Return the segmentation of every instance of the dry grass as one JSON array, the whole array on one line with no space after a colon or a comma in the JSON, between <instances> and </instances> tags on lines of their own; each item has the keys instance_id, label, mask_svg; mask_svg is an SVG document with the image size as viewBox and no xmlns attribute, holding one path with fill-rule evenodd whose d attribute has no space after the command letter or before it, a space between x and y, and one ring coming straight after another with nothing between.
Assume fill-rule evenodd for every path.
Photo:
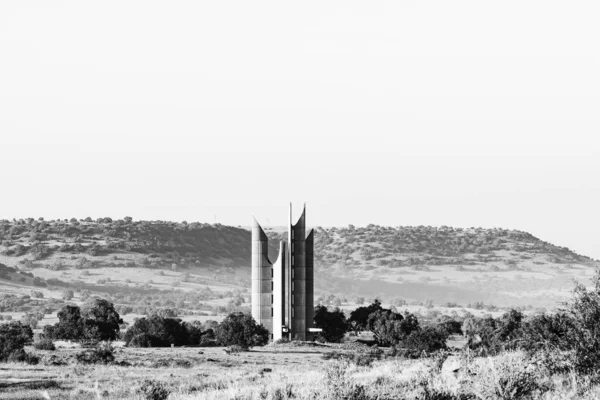
<instances>
[{"instance_id":1,"label":"dry grass","mask_svg":"<svg viewBox=\"0 0 600 400\"><path fill-rule=\"evenodd\" d=\"M162 385L169 393L168 400L215 399L332 399L468 399L600 399L600 386L594 385L587 379L573 375L549 375L532 364L523 353L514 352L491 358L472 358L468 356L451 356L440 369L434 360L416 360L384 359L369 366L358 366L345 360L323 360L322 354L331 350L346 351L337 346L286 346L270 346L234 355L228 355L220 348L120 349L116 350L117 364L126 361L131 365L80 365L73 360L77 349L62 349L56 352L38 352L43 361L41 365L3 364L0 369L0 399L145 399L141 389L145 385ZM66 365L48 365L50 360L66 362Z\"/></svg>"}]
</instances>

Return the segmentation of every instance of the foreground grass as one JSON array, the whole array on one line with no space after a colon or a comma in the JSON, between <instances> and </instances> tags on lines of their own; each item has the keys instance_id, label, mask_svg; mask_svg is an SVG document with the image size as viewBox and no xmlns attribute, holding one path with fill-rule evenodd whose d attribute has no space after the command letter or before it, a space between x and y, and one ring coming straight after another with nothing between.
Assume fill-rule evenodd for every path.
<instances>
[{"instance_id":1,"label":"foreground grass","mask_svg":"<svg viewBox=\"0 0 600 400\"><path fill-rule=\"evenodd\" d=\"M74 351L40 352L43 363L33 366L21 364L0 364L0 399L161 399L160 394L168 394L168 400L216 399L341 399L357 400L374 399L429 399L434 400L485 399L600 399L600 386L592 383L588 379L571 374L553 375L520 352L510 352L494 358L472 358L467 354L451 356L442 363L442 359L411 360L385 359L362 365L343 360L323 360L323 353L333 351L329 346L299 348L280 346L268 346L251 352L228 356L220 348L134 349L119 349L116 362L128 361L131 365L84 365L75 363L72 358ZM45 365L53 363L66 363L66 365ZM146 397L152 392L156 397Z\"/></svg>"}]
</instances>

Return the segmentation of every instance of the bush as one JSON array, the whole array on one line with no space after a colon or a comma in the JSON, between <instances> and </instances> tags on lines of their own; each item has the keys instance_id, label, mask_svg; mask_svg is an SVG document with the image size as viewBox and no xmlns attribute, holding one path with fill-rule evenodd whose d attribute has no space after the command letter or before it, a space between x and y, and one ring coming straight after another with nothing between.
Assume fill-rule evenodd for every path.
<instances>
[{"instance_id":1,"label":"bush","mask_svg":"<svg viewBox=\"0 0 600 400\"><path fill-rule=\"evenodd\" d=\"M419 330L419 323L417 318L413 314L407 313L403 316L390 310L382 309L371 314L367 321L368 328L373 334L378 344L385 346L395 345L399 343L413 332Z\"/></svg>"},{"instance_id":2,"label":"bush","mask_svg":"<svg viewBox=\"0 0 600 400\"><path fill-rule=\"evenodd\" d=\"M363 330L368 328L367 322L370 315L377 311L383 310L380 301L376 299L373 303L368 306L359 307L351 312L349 320L350 325L356 330Z\"/></svg>"},{"instance_id":3,"label":"bush","mask_svg":"<svg viewBox=\"0 0 600 400\"><path fill-rule=\"evenodd\" d=\"M126 341L126 345L129 347L145 348L154 347L161 347L156 345L157 343L153 346L153 341L154 337L146 333L141 333L134 336L128 341Z\"/></svg>"},{"instance_id":4,"label":"bush","mask_svg":"<svg viewBox=\"0 0 600 400\"><path fill-rule=\"evenodd\" d=\"M464 330L468 340L467 346L480 355L495 355L503 351L517 348L521 341L523 316L521 312L515 310L511 310L503 315L500 319L495 319L491 317L465 321Z\"/></svg>"},{"instance_id":5,"label":"bush","mask_svg":"<svg viewBox=\"0 0 600 400\"><path fill-rule=\"evenodd\" d=\"M246 349L255 346L262 346L268 343L269 337L269 331L261 325L258 325L251 315L242 313L231 313L220 323L215 332L217 341L222 345L226 346L237 345Z\"/></svg>"},{"instance_id":6,"label":"bush","mask_svg":"<svg viewBox=\"0 0 600 400\"><path fill-rule=\"evenodd\" d=\"M344 361L359 366L370 366L373 362L373 361L381 359L383 351L379 350L374 350L366 352L346 353L332 351L334 352L323 353L322 358L325 360L333 360Z\"/></svg>"},{"instance_id":7,"label":"bush","mask_svg":"<svg viewBox=\"0 0 600 400\"><path fill-rule=\"evenodd\" d=\"M47 350L52 351L56 350L55 346L52 340L50 339L45 339L45 338L35 342L33 345L35 349L40 350Z\"/></svg>"},{"instance_id":8,"label":"bush","mask_svg":"<svg viewBox=\"0 0 600 400\"><path fill-rule=\"evenodd\" d=\"M4 323L0 324L0 361L7 361L9 357L16 357L13 353L22 355L24 346L32 342L33 332L29 326L21 324L20 322L11 322L9 323Z\"/></svg>"},{"instance_id":9,"label":"bush","mask_svg":"<svg viewBox=\"0 0 600 400\"><path fill-rule=\"evenodd\" d=\"M445 332L433 327L425 327L425 328L414 331L398 344L403 348L409 350L414 353L429 354L446 349L446 341L448 336Z\"/></svg>"},{"instance_id":10,"label":"bush","mask_svg":"<svg viewBox=\"0 0 600 400\"><path fill-rule=\"evenodd\" d=\"M79 307L71 305L64 306L58 313L59 322L54 325L44 327L44 337L51 339L60 339L82 341L108 341L117 339L119 335L120 325L124 322L114 308L113 304L104 299L94 299L92 302L85 305L83 311Z\"/></svg>"},{"instance_id":11,"label":"bush","mask_svg":"<svg viewBox=\"0 0 600 400\"><path fill-rule=\"evenodd\" d=\"M336 307L333 311L329 311L325 306L318 305L315 309L314 314L315 327L323 329L320 334L327 342L339 342L344 336L348 330L349 326L343 311Z\"/></svg>"},{"instance_id":12,"label":"bush","mask_svg":"<svg viewBox=\"0 0 600 400\"><path fill-rule=\"evenodd\" d=\"M33 365L37 365L39 362L39 358L36 356L28 353L23 350L25 349L19 349L14 351L9 354L6 360L8 362L12 362L25 363Z\"/></svg>"},{"instance_id":13,"label":"bush","mask_svg":"<svg viewBox=\"0 0 600 400\"><path fill-rule=\"evenodd\" d=\"M89 364L109 364L114 362L114 348L110 342L99 342L92 348L76 355L77 361L82 363Z\"/></svg>"},{"instance_id":14,"label":"bush","mask_svg":"<svg viewBox=\"0 0 600 400\"><path fill-rule=\"evenodd\" d=\"M123 339L128 347L170 347L171 345L180 346L189 344L189 337L186 325L180 319L170 318L164 318L157 315L152 315L148 317L136 319L134 323L126 332Z\"/></svg>"},{"instance_id":15,"label":"bush","mask_svg":"<svg viewBox=\"0 0 600 400\"><path fill-rule=\"evenodd\" d=\"M171 392L164 383L151 380L144 380L141 385L139 391L144 397L144 399L149 400L166 400Z\"/></svg>"},{"instance_id":16,"label":"bush","mask_svg":"<svg viewBox=\"0 0 600 400\"><path fill-rule=\"evenodd\" d=\"M549 389L542 384L541 376L528 367L527 359L521 354L517 353L507 353L501 356L485 360L480 360L471 366L472 371L477 377L473 385L476 393L478 393L480 398L491 399L500 399L504 400L519 399L542 398L538 396ZM534 397L535 394L539 395Z\"/></svg>"},{"instance_id":17,"label":"bush","mask_svg":"<svg viewBox=\"0 0 600 400\"><path fill-rule=\"evenodd\" d=\"M367 400L368 398L365 387L362 385L356 383L349 374L348 372L350 364L348 360L335 360L335 361L328 363L325 367L324 381L326 389L326 398L334 400Z\"/></svg>"}]
</instances>

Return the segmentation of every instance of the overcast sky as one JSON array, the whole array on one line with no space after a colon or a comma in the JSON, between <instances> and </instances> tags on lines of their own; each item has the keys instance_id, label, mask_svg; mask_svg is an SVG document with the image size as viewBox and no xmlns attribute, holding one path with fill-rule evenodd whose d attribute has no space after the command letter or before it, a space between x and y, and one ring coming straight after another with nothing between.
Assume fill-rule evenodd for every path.
<instances>
[{"instance_id":1,"label":"overcast sky","mask_svg":"<svg viewBox=\"0 0 600 400\"><path fill-rule=\"evenodd\" d=\"M65 218L100 217L200 221L249 226L253 214L264 226L286 224L288 203L294 201L296 219L303 201L308 202L308 223L313 226L380 225L435 225L498 227L526 230L542 239L600 259L600 4L596 1L299 1L27 1L0 1L0 155L1 163L0 218L26 217Z\"/></svg>"}]
</instances>

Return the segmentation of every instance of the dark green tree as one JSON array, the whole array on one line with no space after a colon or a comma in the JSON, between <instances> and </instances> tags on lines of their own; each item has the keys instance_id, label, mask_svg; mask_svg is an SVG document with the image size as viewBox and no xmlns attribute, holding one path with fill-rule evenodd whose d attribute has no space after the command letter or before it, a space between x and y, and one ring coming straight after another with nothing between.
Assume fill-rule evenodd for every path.
<instances>
[{"instance_id":1,"label":"dark green tree","mask_svg":"<svg viewBox=\"0 0 600 400\"><path fill-rule=\"evenodd\" d=\"M85 305L83 311L78 306L70 305L64 306L57 314L59 322L54 325L49 325L44 328L44 337L51 339L60 339L80 341L107 341L114 340L118 337L120 329L119 325L123 322L112 303L103 299L95 299Z\"/></svg>"},{"instance_id":2,"label":"dark green tree","mask_svg":"<svg viewBox=\"0 0 600 400\"><path fill-rule=\"evenodd\" d=\"M118 337L120 330L120 325L123 321L111 302L104 299L95 299L85 304L82 311L82 315L84 322L85 335L90 339L101 341L110 341L114 340Z\"/></svg>"},{"instance_id":3,"label":"dark green tree","mask_svg":"<svg viewBox=\"0 0 600 400\"><path fill-rule=\"evenodd\" d=\"M28 325L24 325L19 322L0 323L0 361L6 361L10 356L23 351L24 346L30 344L32 341L33 335L33 331Z\"/></svg>"},{"instance_id":4,"label":"dark green tree","mask_svg":"<svg viewBox=\"0 0 600 400\"><path fill-rule=\"evenodd\" d=\"M230 313L219 325L215 331L217 342L225 346L237 345L245 349L256 346L261 346L267 344L269 339L269 331L261 325L258 325L254 319L250 314L238 313Z\"/></svg>"},{"instance_id":5,"label":"dark green tree","mask_svg":"<svg viewBox=\"0 0 600 400\"><path fill-rule=\"evenodd\" d=\"M319 305L315 307L314 318L315 326L322 329L321 335L327 342L339 342L344 336L349 329L349 325L343 312L337 307L330 312L325 306Z\"/></svg>"},{"instance_id":6,"label":"dark green tree","mask_svg":"<svg viewBox=\"0 0 600 400\"><path fill-rule=\"evenodd\" d=\"M368 329L367 322L369 315L377 311L384 310L381 306L381 302L376 298L373 303L368 306L363 306L358 308L351 312L349 320L348 320L354 330L361 330Z\"/></svg>"},{"instance_id":7,"label":"dark green tree","mask_svg":"<svg viewBox=\"0 0 600 400\"><path fill-rule=\"evenodd\" d=\"M379 345L386 346L396 345L413 332L420 329L418 319L412 314L408 313L404 316L389 310L382 309L375 312L370 315L367 321L367 327L373 334Z\"/></svg>"},{"instance_id":8,"label":"dark green tree","mask_svg":"<svg viewBox=\"0 0 600 400\"><path fill-rule=\"evenodd\" d=\"M198 343L190 343L187 325L177 318L165 318L155 314L145 318L136 319L133 325L125 332L124 339L127 346L134 347L170 347L171 345L178 346Z\"/></svg>"}]
</instances>

